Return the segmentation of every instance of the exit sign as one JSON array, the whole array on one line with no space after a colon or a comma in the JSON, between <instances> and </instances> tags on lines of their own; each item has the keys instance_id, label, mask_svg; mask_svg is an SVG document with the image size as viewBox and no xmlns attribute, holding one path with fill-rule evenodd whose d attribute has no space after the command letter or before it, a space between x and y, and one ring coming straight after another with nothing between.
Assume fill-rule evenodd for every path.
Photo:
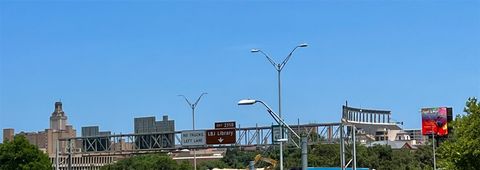
<instances>
[{"instance_id":1,"label":"exit sign","mask_svg":"<svg viewBox=\"0 0 480 170\"><path fill-rule=\"evenodd\" d=\"M219 129L232 128L236 128L236 122L234 121L231 121L227 122L215 122L215 129Z\"/></svg>"}]
</instances>

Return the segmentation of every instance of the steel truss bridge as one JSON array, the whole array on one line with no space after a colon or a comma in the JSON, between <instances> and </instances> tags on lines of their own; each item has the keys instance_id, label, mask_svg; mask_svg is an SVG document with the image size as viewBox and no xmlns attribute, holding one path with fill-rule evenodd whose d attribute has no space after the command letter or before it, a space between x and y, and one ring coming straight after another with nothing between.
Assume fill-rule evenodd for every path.
<instances>
[{"instance_id":1,"label":"steel truss bridge","mask_svg":"<svg viewBox=\"0 0 480 170\"><path fill-rule=\"evenodd\" d=\"M272 139L272 126L258 126L254 127L250 127L236 128L236 143L232 144L214 145L186 146L181 146L181 135L182 131L133 134L117 134L91 137L59 138L59 155L74 155L91 156L122 155L139 154L153 152L172 152L184 149L228 148L231 147L241 148L247 147L266 148L273 144ZM338 143L340 135L339 128L341 123L315 123L317 124L289 125L297 134L305 134L309 136L308 140L308 144L325 143ZM298 145L299 142L293 139L293 135L287 135L289 139L287 144Z\"/></svg>"},{"instance_id":2,"label":"steel truss bridge","mask_svg":"<svg viewBox=\"0 0 480 170\"><path fill-rule=\"evenodd\" d=\"M57 161L57 166L64 169L71 169L75 159L71 158L98 159L104 159L107 164L119 158L135 154L140 154L156 152L176 152L185 149L232 148L243 148L266 149L275 144L272 140L275 133L272 126L256 126L252 127L235 128L236 134L236 142L231 144L184 146L181 143L181 137L182 131L168 132L122 134L88 137L62 138L57 142L57 157L60 159L51 159ZM308 135L308 145L323 143L340 143L340 160L342 170L348 167L356 168L356 142L358 139L355 134L370 134L379 128L398 128L395 122L391 122L391 112L387 110L378 110L348 107L346 103L342 108L342 117L340 123L334 123L298 124L289 126L298 134ZM286 145L294 145L298 146L300 142L292 138L294 136L287 133L286 135L289 139ZM211 129L202 129L204 131ZM69 163L67 168L66 162Z\"/></svg>"}]
</instances>

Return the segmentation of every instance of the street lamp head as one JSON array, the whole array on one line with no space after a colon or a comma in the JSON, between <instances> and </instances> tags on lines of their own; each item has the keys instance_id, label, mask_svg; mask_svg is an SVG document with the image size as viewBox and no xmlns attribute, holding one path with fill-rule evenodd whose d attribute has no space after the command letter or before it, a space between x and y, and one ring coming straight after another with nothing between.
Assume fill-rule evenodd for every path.
<instances>
[{"instance_id":1,"label":"street lamp head","mask_svg":"<svg viewBox=\"0 0 480 170\"><path fill-rule=\"evenodd\" d=\"M308 47L308 44L307 43L303 43L299 45L297 46L299 47Z\"/></svg>"},{"instance_id":2,"label":"street lamp head","mask_svg":"<svg viewBox=\"0 0 480 170\"><path fill-rule=\"evenodd\" d=\"M256 103L258 101L249 99L242 99L244 100L240 100L238 103L238 105L251 105Z\"/></svg>"},{"instance_id":3,"label":"street lamp head","mask_svg":"<svg viewBox=\"0 0 480 170\"><path fill-rule=\"evenodd\" d=\"M250 52L255 53L255 52L259 52L261 50L257 49L253 48L255 49L251 49Z\"/></svg>"}]
</instances>

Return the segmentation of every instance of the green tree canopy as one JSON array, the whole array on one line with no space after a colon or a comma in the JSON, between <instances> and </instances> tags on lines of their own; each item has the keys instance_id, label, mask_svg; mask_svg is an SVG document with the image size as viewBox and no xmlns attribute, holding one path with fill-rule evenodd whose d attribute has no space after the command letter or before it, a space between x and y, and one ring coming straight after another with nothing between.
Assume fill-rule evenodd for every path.
<instances>
[{"instance_id":1,"label":"green tree canopy","mask_svg":"<svg viewBox=\"0 0 480 170\"><path fill-rule=\"evenodd\" d=\"M2 144L0 144L0 169L11 170L31 169L40 170L48 170L52 169L52 165L47 155L40 151L37 146L30 144L26 138L20 135L15 136L13 141L6 141Z\"/></svg>"},{"instance_id":2,"label":"green tree canopy","mask_svg":"<svg viewBox=\"0 0 480 170\"><path fill-rule=\"evenodd\" d=\"M478 169L480 166L480 104L476 98L469 98L463 111L467 113L463 116L457 115L456 119L452 122L453 128L453 133L450 138L441 145L438 151L439 159L439 165L447 169L462 169L467 170L472 169Z\"/></svg>"},{"instance_id":3,"label":"green tree canopy","mask_svg":"<svg viewBox=\"0 0 480 170\"><path fill-rule=\"evenodd\" d=\"M206 161L202 162L197 165L197 169L202 170L209 170L215 168L225 168L229 167L226 163L221 160L213 160L209 161Z\"/></svg>"},{"instance_id":4,"label":"green tree canopy","mask_svg":"<svg viewBox=\"0 0 480 170\"><path fill-rule=\"evenodd\" d=\"M260 153L259 152L253 151L240 151L239 149L235 148L231 149L228 149L226 153L225 154L224 158L222 158L222 161L225 162L226 165L231 168L245 168L248 166L249 162L250 161L254 160L255 156Z\"/></svg>"},{"instance_id":5,"label":"green tree canopy","mask_svg":"<svg viewBox=\"0 0 480 170\"><path fill-rule=\"evenodd\" d=\"M357 145L357 163L358 167L372 168L382 170L409 170L432 169L433 165L433 160L432 147L427 145L423 146L419 146L417 150L400 149L398 150L391 149L391 147L387 145L376 145L371 147L367 147L363 145ZM216 168L245 168L248 164L249 161L253 160L256 154L260 154L264 157L270 158L278 161L279 157L278 148L262 151L243 151L236 149L229 149L224 158L219 160L202 162L198 168L201 170ZM311 167L340 167L340 151L339 144L317 144L309 146L308 157L308 165ZM284 154L284 165L286 169L301 167L301 154L300 149L294 147L286 147ZM269 164L260 162L254 166L258 168L269 166ZM351 159L351 153L346 153L347 159ZM276 169L279 169L278 164Z\"/></svg>"},{"instance_id":6,"label":"green tree canopy","mask_svg":"<svg viewBox=\"0 0 480 170\"><path fill-rule=\"evenodd\" d=\"M424 145L422 146L418 146L418 148L415 152L414 156L416 161L418 161L420 169L433 169L433 150L432 145Z\"/></svg>"},{"instance_id":7,"label":"green tree canopy","mask_svg":"<svg viewBox=\"0 0 480 170\"><path fill-rule=\"evenodd\" d=\"M105 170L133 170L137 169L146 170L187 170L194 169L187 163L181 163L179 164L167 155L165 154L149 154L147 155L140 155L120 160L113 164L105 166L100 169Z\"/></svg>"},{"instance_id":8,"label":"green tree canopy","mask_svg":"<svg viewBox=\"0 0 480 170\"><path fill-rule=\"evenodd\" d=\"M340 166L340 151L339 144L319 144L312 146L308 151L308 163L310 166L323 167L336 167ZM294 157L288 159L293 159L297 161L297 162L302 160L299 159L302 157Z\"/></svg>"}]
</instances>

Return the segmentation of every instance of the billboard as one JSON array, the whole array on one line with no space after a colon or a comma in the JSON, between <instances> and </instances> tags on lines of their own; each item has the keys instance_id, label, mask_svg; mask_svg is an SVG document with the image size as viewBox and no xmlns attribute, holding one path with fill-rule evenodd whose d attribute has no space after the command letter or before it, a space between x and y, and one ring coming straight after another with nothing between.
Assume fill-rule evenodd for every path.
<instances>
[{"instance_id":1,"label":"billboard","mask_svg":"<svg viewBox=\"0 0 480 170\"><path fill-rule=\"evenodd\" d=\"M433 108L423 108L421 109L422 121L422 135L430 135L433 133L439 136L443 136L448 135L448 129L447 125L449 121L449 117L451 117L451 108L443 107L435 107Z\"/></svg>"}]
</instances>

